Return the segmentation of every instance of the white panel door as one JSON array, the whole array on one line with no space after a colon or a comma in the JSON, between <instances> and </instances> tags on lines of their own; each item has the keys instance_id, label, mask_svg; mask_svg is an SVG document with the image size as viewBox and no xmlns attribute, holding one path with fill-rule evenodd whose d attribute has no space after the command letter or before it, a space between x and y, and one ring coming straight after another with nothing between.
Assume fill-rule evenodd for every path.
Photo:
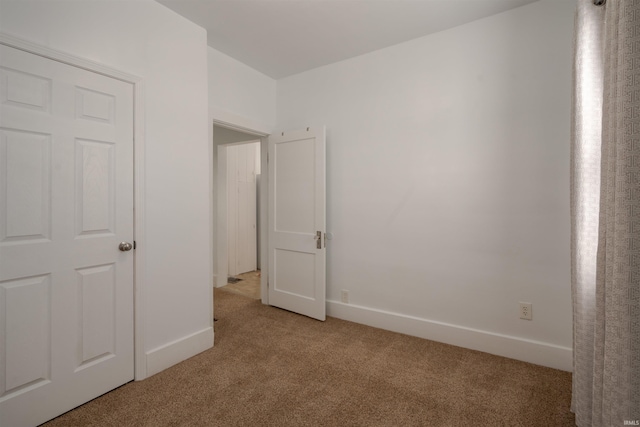
<instances>
[{"instance_id":1,"label":"white panel door","mask_svg":"<svg viewBox=\"0 0 640 427\"><path fill-rule=\"evenodd\" d=\"M324 240L326 226L325 211L326 198L325 183L325 128L309 128L300 131L282 132L269 136L269 273L269 304L324 321L326 314L325 279L326 252Z\"/></svg>"},{"instance_id":2,"label":"white panel door","mask_svg":"<svg viewBox=\"0 0 640 427\"><path fill-rule=\"evenodd\" d=\"M0 425L16 427L37 425L133 379L133 252L119 251L119 242L133 240L133 88L130 84L12 48L0 45Z\"/></svg>"},{"instance_id":3,"label":"white panel door","mask_svg":"<svg viewBox=\"0 0 640 427\"><path fill-rule=\"evenodd\" d=\"M227 226L228 232L227 236L228 272L228 276L235 276L238 274L237 267L237 253L238 215L238 173L237 169L238 157L238 146L231 146L227 148Z\"/></svg>"},{"instance_id":4,"label":"white panel door","mask_svg":"<svg viewBox=\"0 0 640 427\"><path fill-rule=\"evenodd\" d=\"M257 209L256 176L258 171L257 166L259 159L259 143L250 143L227 147L228 229L228 274L232 276L256 270L257 266Z\"/></svg>"},{"instance_id":5,"label":"white panel door","mask_svg":"<svg viewBox=\"0 0 640 427\"><path fill-rule=\"evenodd\" d=\"M258 143L238 145L240 155L238 157L238 210L237 247L237 274L253 271L257 270L257 223L256 164L257 152L260 148Z\"/></svg>"}]
</instances>

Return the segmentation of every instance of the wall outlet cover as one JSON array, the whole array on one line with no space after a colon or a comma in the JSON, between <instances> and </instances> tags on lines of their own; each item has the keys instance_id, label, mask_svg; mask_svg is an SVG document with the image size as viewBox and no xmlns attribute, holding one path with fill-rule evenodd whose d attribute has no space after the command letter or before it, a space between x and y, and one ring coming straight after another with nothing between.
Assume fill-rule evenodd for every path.
<instances>
[{"instance_id":1,"label":"wall outlet cover","mask_svg":"<svg viewBox=\"0 0 640 427\"><path fill-rule=\"evenodd\" d=\"M526 320L532 320L532 305L531 303L523 302L519 302L519 306L520 308L519 312L520 314L520 318Z\"/></svg>"},{"instance_id":2,"label":"wall outlet cover","mask_svg":"<svg viewBox=\"0 0 640 427\"><path fill-rule=\"evenodd\" d=\"M349 303L349 291L347 290L341 290L341 302L347 304Z\"/></svg>"}]
</instances>

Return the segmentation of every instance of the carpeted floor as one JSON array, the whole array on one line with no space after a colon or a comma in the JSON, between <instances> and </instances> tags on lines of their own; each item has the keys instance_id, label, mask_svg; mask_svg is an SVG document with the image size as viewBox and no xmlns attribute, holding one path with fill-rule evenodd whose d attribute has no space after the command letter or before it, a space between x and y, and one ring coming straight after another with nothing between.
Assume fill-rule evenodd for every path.
<instances>
[{"instance_id":1,"label":"carpeted floor","mask_svg":"<svg viewBox=\"0 0 640 427\"><path fill-rule=\"evenodd\" d=\"M70 426L477 426L574 426L574 416L569 412L571 377L569 373L364 326L332 318L320 322L282 310L265 306L258 301L220 289L215 289L215 347L141 382L129 383L46 424L47 427Z\"/></svg>"}]
</instances>

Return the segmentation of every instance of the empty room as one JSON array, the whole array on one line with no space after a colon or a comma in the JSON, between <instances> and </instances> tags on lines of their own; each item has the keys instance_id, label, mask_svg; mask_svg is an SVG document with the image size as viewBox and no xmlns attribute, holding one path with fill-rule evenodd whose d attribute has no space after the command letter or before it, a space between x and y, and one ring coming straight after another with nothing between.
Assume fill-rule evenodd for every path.
<instances>
[{"instance_id":1,"label":"empty room","mask_svg":"<svg viewBox=\"0 0 640 427\"><path fill-rule=\"evenodd\" d=\"M627 0L0 0L0 426L7 426L453 426L640 426L640 95L640 1Z\"/></svg>"}]
</instances>

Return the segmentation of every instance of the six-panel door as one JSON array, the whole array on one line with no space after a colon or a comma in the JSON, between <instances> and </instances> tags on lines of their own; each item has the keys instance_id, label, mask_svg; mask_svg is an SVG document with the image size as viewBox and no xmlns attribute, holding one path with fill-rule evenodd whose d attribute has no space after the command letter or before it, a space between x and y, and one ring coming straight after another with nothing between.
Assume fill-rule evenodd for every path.
<instances>
[{"instance_id":1,"label":"six-panel door","mask_svg":"<svg viewBox=\"0 0 640 427\"><path fill-rule=\"evenodd\" d=\"M118 250L119 242L133 240L133 88L131 84L5 46L0 46L0 425L14 426L39 424L133 379L133 253Z\"/></svg>"}]
</instances>

